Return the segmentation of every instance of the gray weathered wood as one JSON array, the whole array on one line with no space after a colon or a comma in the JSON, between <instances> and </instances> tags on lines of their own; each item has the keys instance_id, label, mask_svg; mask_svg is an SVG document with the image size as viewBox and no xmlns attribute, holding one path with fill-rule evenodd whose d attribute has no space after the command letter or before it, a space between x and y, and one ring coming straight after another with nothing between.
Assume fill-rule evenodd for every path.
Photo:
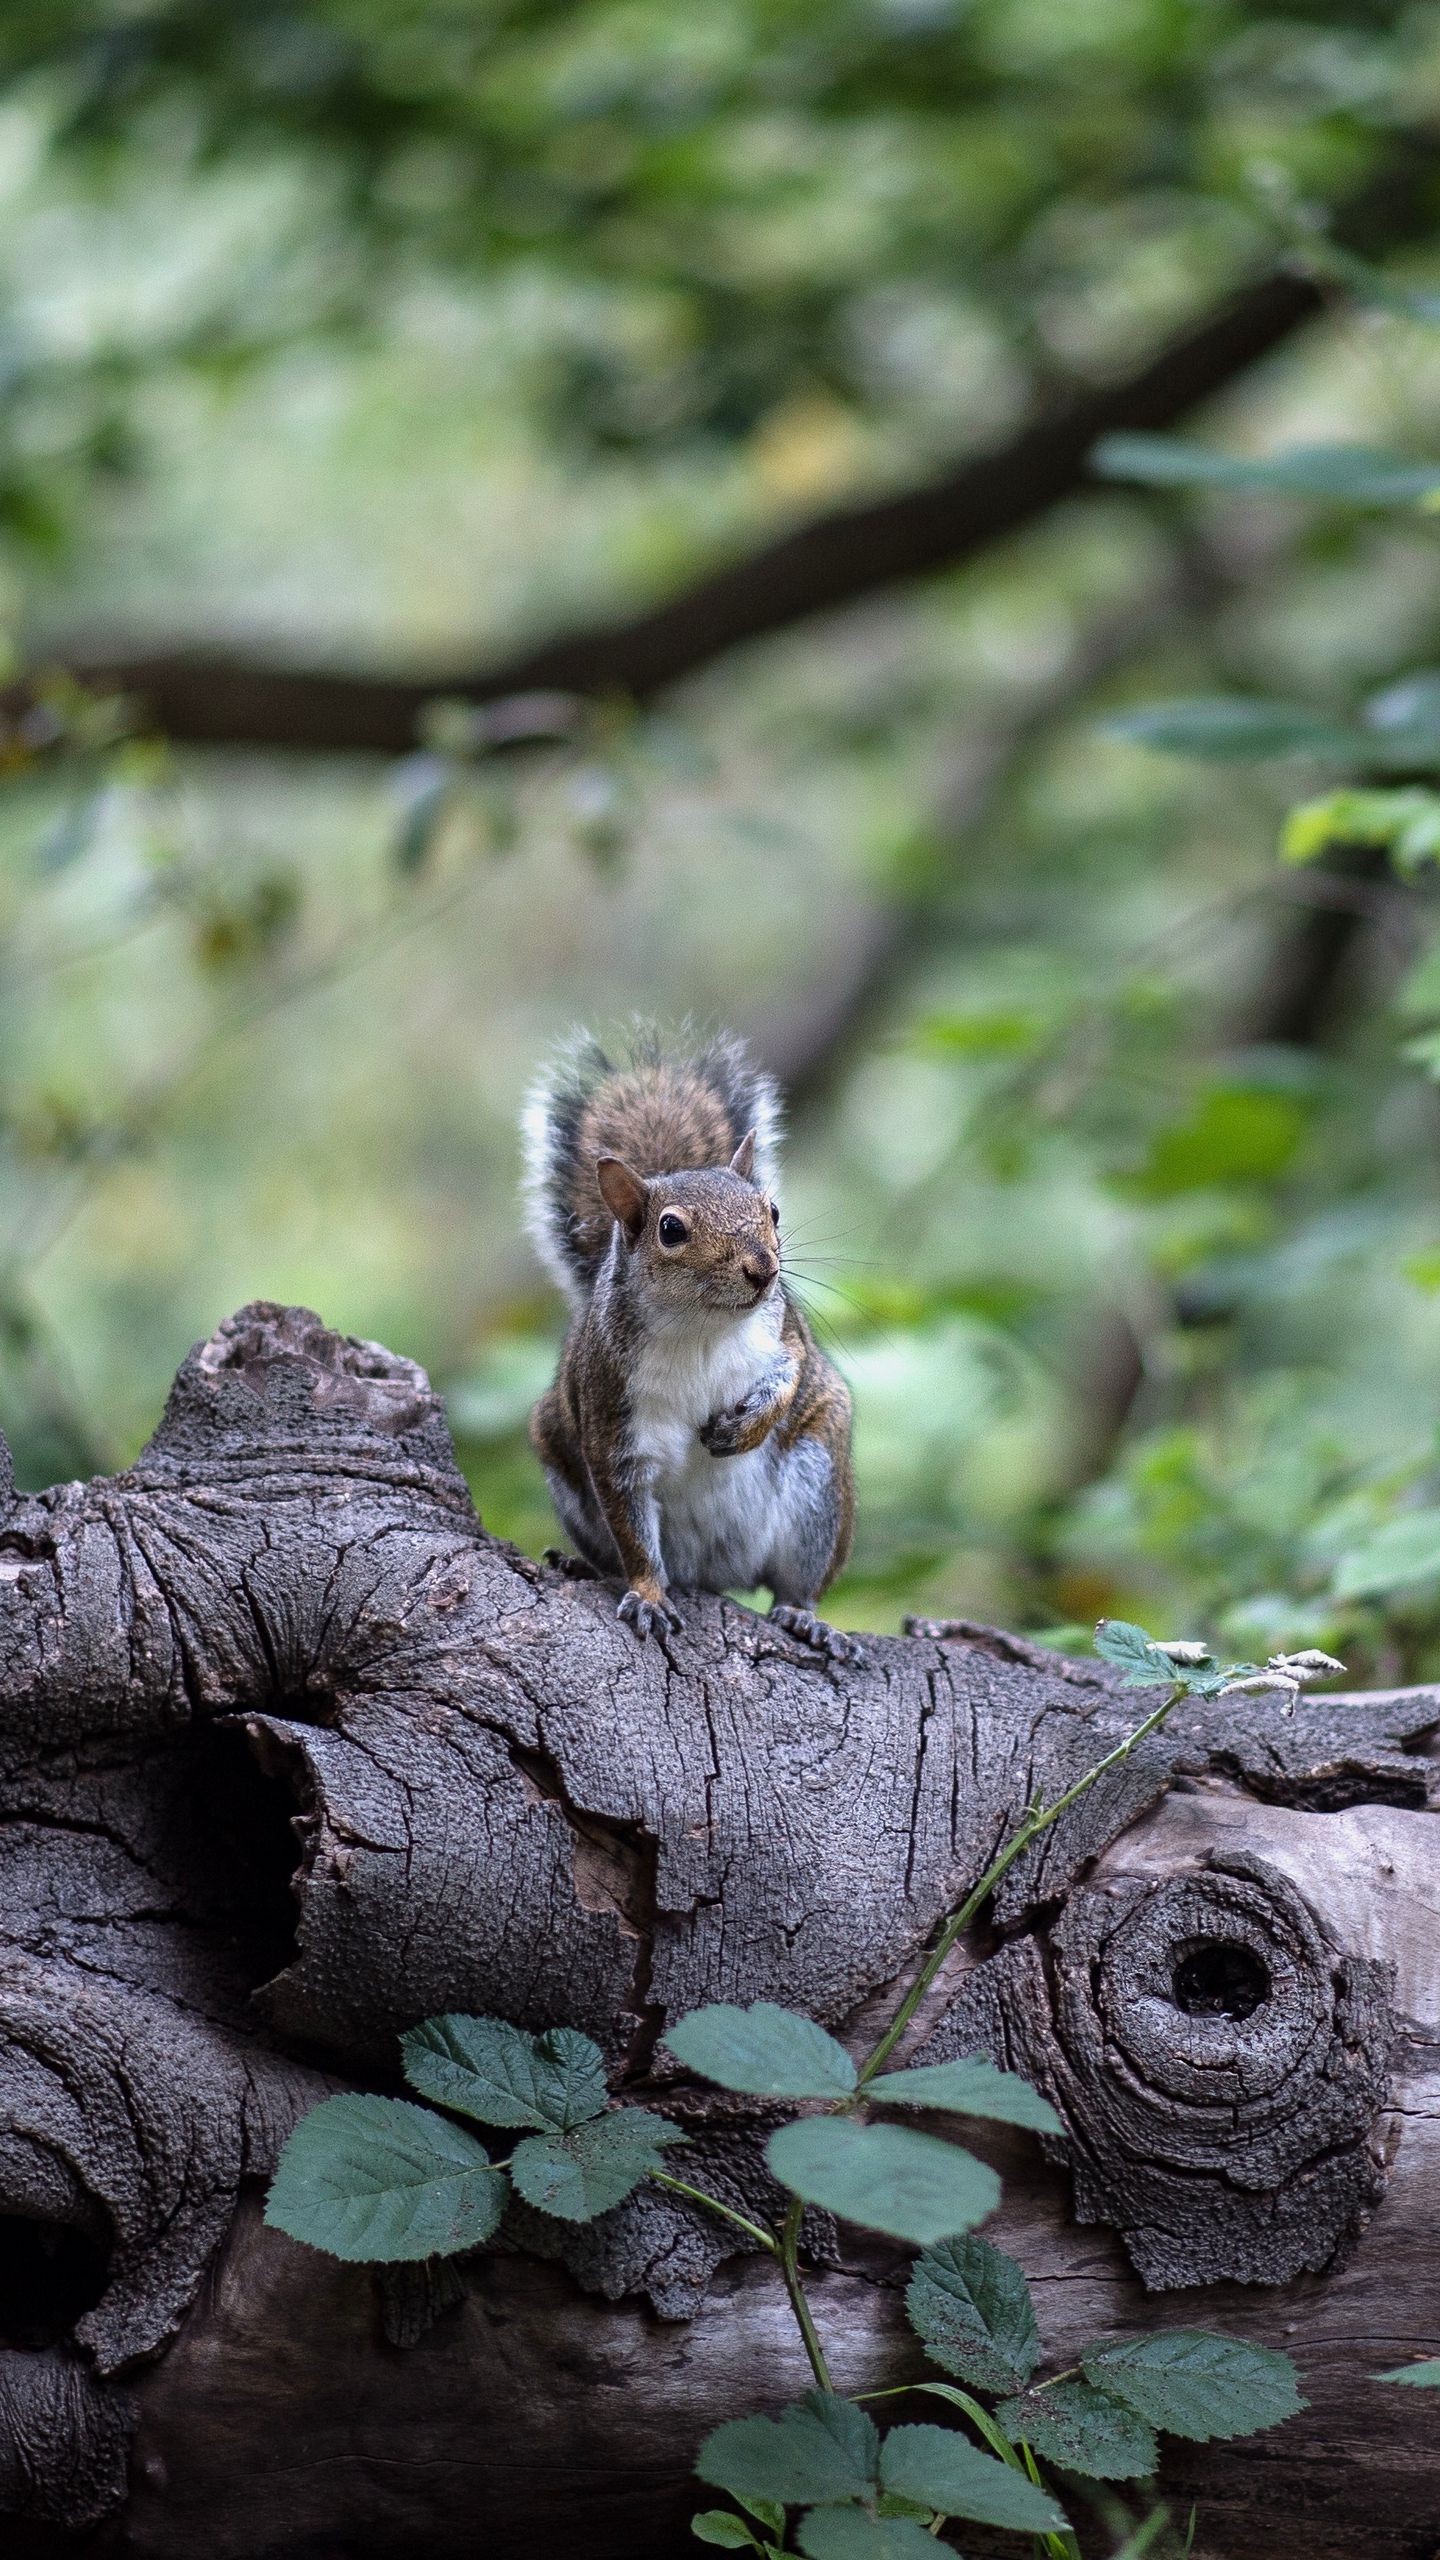
<instances>
[{"instance_id":1,"label":"gray weathered wood","mask_svg":"<svg viewBox=\"0 0 1440 2560\"><path fill-rule=\"evenodd\" d=\"M1051 1797L1137 1717L1108 1675L982 1628L867 1643L859 1669L829 1667L733 1604L693 1599L684 1636L640 1648L602 1588L565 1582L483 1534L424 1375L294 1309L248 1308L186 1361L155 1439L126 1476L0 1500L0 2503L29 2551L85 2526L97 2551L223 2555L532 2553L581 2530L591 2555L668 2553L684 2523L687 2462L710 2424L805 2383L771 2272L701 2213L652 2192L586 2232L520 2218L413 2347L417 2299L263 2231L254 2198L296 2113L336 2083L393 2084L396 2030L443 2006L581 2025L605 2047L615 2085L671 2109L694 2135L686 2173L755 2208L774 2206L761 2155L770 2114L689 2085L659 2044L665 2023L707 1998L781 1997L859 2040L1038 1786ZM1430 1749L1440 1701L1415 1692L1320 1705L1285 1723L1267 1700L1186 1713L1091 1795L1011 1877L989 1928L957 1956L914 2031L933 2054L990 2042L1049 2087L1068 2126L1063 2159L1011 2139L998 2236L1026 2258L1056 2352L1111 2324L1183 2318L1291 2344L1312 2381L1313 2416L1175 2476L1205 2491L1210 2549L1241 2560L1305 2517L1307 2560L1431 2560L1440 2477L1424 2395L1366 2388L1363 2374L1440 2340L1440 1975ZM846 2385L903 2375L902 2257L815 2230L817 2302Z\"/></svg>"}]
</instances>

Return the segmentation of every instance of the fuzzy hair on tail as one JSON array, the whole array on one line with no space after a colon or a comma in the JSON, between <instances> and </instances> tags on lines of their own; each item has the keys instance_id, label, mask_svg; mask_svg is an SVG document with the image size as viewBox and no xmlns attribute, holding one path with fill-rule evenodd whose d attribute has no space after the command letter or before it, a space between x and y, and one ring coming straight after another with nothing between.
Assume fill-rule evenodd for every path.
<instances>
[{"instance_id":1,"label":"fuzzy hair on tail","mask_svg":"<svg viewBox=\"0 0 1440 2560\"><path fill-rule=\"evenodd\" d=\"M741 1040L723 1033L698 1041L684 1028L669 1038L647 1023L632 1026L616 1059L591 1034L578 1031L542 1069L524 1103L521 1122L526 1226L540 1259L573 1303L582 1303L609 1243L612 1221L598 1194L595 1169L600 1154L620 1155L641 1175L724 1167L750 1129L756 1132L754 1181L772 1191L777 1180L781 1106L774 1080L754 1063Z\"/></svg>"}]
</instances>

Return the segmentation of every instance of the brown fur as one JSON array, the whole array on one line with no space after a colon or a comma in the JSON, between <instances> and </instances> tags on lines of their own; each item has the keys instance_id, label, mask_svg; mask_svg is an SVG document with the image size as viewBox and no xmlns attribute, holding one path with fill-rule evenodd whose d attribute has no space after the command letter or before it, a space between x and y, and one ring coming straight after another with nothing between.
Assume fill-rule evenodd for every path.
<instances>
[{"instance_id":1,"label":"brown fur","mask_svg":"<svg viewBox=\"0 0 1440 2560\"><path fill-rule=\"evenodd\" d=\"M725 1092L693 1063L651 1056L630 1070L606 1070L578 1104L571 1091L565 1150L555 1152L566 1231L592 1280L568 1335L556 1383L535 1409L530 1433L566 1527L591 1568L626 1577L621 1610L641 1632L678 1621L668 1597L656 1485L665 1481L635 1420L641 1385L648 1429L656 1429L656 1378L672 1360L683 1386L702 1356L760 1363L736 1401L708 1412L693 1425L693 1436L718 1465L771 1444L775 1458L764 1493L784 1532L775 1599L782 1622L833 1652L847 1645L814 1618L813 1607L848 1555L853 1519L849 1392L783 1290L778 1209L768 1190L748 1177L754 1144L735 1124L741 1053L728 1043L720 1053L731 1089ZM745 1328L756 1311L778 1293L782 1310L773 1361ZM715 1501L723 1513L725 1492L717 1473Z\"/></svg>"}]
</instances>

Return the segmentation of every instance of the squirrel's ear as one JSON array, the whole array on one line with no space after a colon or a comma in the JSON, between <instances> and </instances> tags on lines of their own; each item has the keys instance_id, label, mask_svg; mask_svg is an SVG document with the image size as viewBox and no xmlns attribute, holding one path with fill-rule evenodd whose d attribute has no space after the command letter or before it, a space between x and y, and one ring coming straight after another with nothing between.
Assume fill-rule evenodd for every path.
<instances>
[{"instance_id":1,"label":"squirrel's ear","mask_svg":"<svg viewBox=\"0 0 1440 2560\"><path fill-rule=\"evenodd\" d=\"M647 1207L648 1191L646 1183L621 1157L603 1154L597 1161L597 1180L600 1194L606 1206L633 1242L637 1239L644 1225Z\"/></svg>"},{"instance_id":2,"label":"squirrel's ear","mask_svg":"<svg viewBox=\"0 0 1440 2560\"><path fill-rule=\"evenodd\" d=\"M756 1143L756 1131L752 1128L741 1140L730 1161L730 1170L745 1179L751 1179L753 1172Z\"/></svg>"}]
</instances>

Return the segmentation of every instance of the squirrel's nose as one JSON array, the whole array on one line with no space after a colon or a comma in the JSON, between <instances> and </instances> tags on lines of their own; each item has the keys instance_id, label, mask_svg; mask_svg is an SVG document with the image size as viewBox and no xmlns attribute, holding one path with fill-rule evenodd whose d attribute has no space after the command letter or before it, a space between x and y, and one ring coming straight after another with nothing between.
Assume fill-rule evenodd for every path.
<instances>
[{"instance_id":1,"label":"squirrel's nose","mask_svg":"<svg viewBox=\"0 0 1440 2560\"><path fill-rule=\"evenodd\" d=\"M742 1262L742 1272L758 1291L768 1286L776 1276L779 1266L777 1257L770 1253L761 1252L745 1257Z\"/></svg>"}]
</instances>

